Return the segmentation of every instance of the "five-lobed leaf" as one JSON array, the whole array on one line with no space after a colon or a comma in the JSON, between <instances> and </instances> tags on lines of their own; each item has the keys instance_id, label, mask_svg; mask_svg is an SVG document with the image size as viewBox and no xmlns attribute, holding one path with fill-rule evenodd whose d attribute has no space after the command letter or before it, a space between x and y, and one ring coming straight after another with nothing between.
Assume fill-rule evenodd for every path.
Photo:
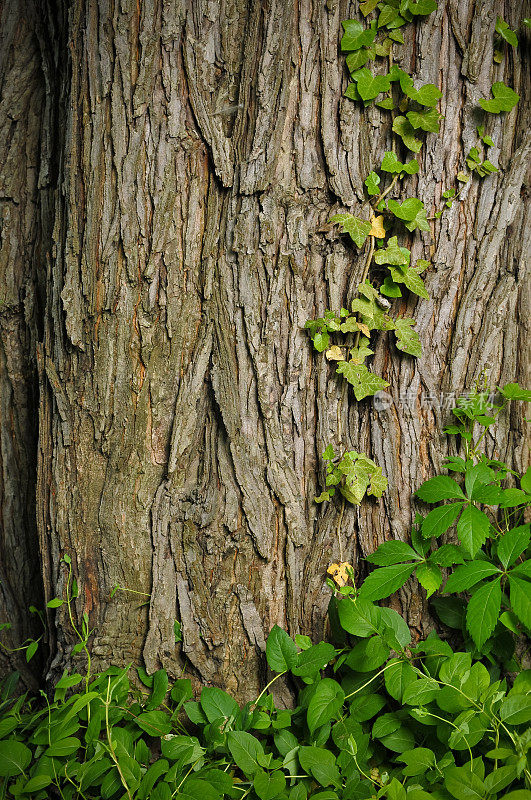
<instances>
[{"instance_id":1,"label":"five-lobed leaf","mask_svg":"<svg viewBox=\"0 0 531 800\"><path fill-rule=\"evenodd\" d=\"M342 361L338 363L336 372L343 375L348 382L353 386L355 397L359 401L389 386L388 382L368 370L364 364L358 364L351 361L349 362Z\"/></svg>"}]
</instances>

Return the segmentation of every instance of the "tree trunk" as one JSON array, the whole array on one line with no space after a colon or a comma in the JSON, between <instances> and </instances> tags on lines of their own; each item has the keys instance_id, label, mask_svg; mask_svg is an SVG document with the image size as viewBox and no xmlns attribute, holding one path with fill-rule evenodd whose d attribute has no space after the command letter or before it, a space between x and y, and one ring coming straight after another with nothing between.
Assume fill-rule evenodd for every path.
<instances>
[{"instance_id":1,"label":"tree trunk","mask_svg":"<svg viewBox=\"0 0 531 800\"><path fill-rule=\"evenodd\" d=\"M95 666L144 660L149 671L162 666L177 675L185 664L200 681L218 683L247 700L265 677L264 642L271 624L321 637L329 595L323 581L327 566L341 556L363 571L360 559L387 538L407 539L412 517L411 492L440 466L449 446L441 430L452 398L470 388L485 369L491 386L525 377L529 338L529 283L524 268L529 209L521 192L529 155L528 72L512 47L501 66L492 62L494 24L498 13L514 28L524 14L518 2L440 0L438 12L404 29L406 43L394 57L420 80L441 86L441 136L429 135L419 158L421 169L396 196L420 196L431 213L441 206L441 192L453 185L482 120L477 103L495 80L506 80L523 98L514 111L487 120L500 171L484 180L471 179L458 202L424 234L411 237L413 256L432 260L426 279L431 300L397 300L392 311L415 317L425 353L417 361L398 352L384 333L377 342L373 368L391 383L383 402L354 402L324 358L313 354L303 327L306 320L349 303L361 278L365 257L326 224L332 212L361 207L364 179L390 147L389 113L375 107L365 110L342 96L348 77L338 46L342 20L357 15L357 5L339 1L148 0L136 1L73 0L68 11L50 8L47 38L59 113L53 142L58 166L53 199L53 246L49 250L42 340L37 349L41 379L36 506L46 600L65 591L64 553L71 555L81 588L76 612L89 614ZM390 481L381 501L365 501L360 508L313 504L323 478L322 451L337 442L375 458ZM514 409L497 427L486 448L518 468L527 457L520 410ZM63 608L53 622L51 678L69 664L73 640ZM430 626L423 595L404 591L401 608L419 634ZM183 643L174 644L174 619L182 623Z\"/></svg>"}]
</instances>

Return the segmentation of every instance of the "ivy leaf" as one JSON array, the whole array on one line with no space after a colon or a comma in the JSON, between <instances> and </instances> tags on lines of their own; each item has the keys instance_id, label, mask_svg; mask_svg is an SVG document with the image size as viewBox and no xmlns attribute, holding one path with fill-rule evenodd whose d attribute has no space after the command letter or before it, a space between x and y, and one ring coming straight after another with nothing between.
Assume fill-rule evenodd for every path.
<instances>
[{"instance_id":1,"label":"ivy leaf","mask_svg":"<svg viewBox=\"0 0 531 800\"><path fill-rule=\"evenodd\" d=\"M490 522L487 516L482 512L473 504L467 504L465 507L457 525L457 534L461 543L466 549L472 558L484 543L488 535L490 527Z\"/></svg>"},{"instance_id":2,"label":"ivy leaf","mask_svg":"<svg viewBox=\"0 0 531 800\"><path fill-rule=\"evenodd\" d=\"M509 576L510 592L510 599L512 610L527 629L531 631L531 583L516 577L513 573Z\"/></svg>"},{"instance_id":3,"label":"ivy leaf","mask_svg":"<svg viewBox=\"0 0 531 800\"><path fill-rule=\"evenodd\" d=\"M411 111L406 114L406 116L414 129L420 128L424 131L438 133L439 131L439 122L442 117L435 108L430 108L429 110L420 112L415 111Z\"/></svg>"},{"instance_id":4,"label":"ivy leaf","mask_svg":"<svg viewBox=\"0 0 531 800\"><path fill-rule=\"evenodd\" d=\"M340 491L349 502L359 505L364 497L365 493L380 497L387 487L387 480L382 474L381 468L366 456L355 451L347 451L339 463L337 469L340 475L344 476L344 483L340 487Z\"/></svg>"},{"instance_id":5,"label":"ivy leaf","mask_svg":"<svg viewBox=\"0 0 531 800\"><path fill-rule=\"evenodd\" d=\"M303 770L314 778L319 783L325 787L331 785L338 786L340 783L340 774L335 762L336 758L331 751L320 747L312 746L301 746L298 752L299 761Z\"/></svg>"},{"instance_id":6,"label":"ivy leaf","mask_svg":"<svg viewBox=\"0 0 531 800\"><path fill-rule=\"evenodd\" d=\"M413 152L418 153L422 146L422 140L415 138L415 130L407 118L403 116L397 116L393 123L392 130L401 137L406 147Z\"/></svg>"},{"instance_id":7,"label":"ivy leaf","mask_svg":"<svg viewBox=\"0 0 531 800\"><path fill-rule=\"evenodd\" d=\"M370 340L366 337L362 336L360 339L359 347L350 349L351 361L358 364L363 364L366 358L374 353L368 346Z\"/></svg>"},{"instance_id":8,"label":"ivy leaf","mask_svg":"<svg viewBox=\"0 0 531 800\"><path fill-rule=\"evenodd\" d=\"M359 296L352 301L352 311L359 313L362 317L362 321L370 330L374 329L379 330L389 330L393 328L393 324L389 317L385 314L378 302L380 298L378 292L369 282L358 285Z\"/></svg>"},{"instance_id":9,"label":"ivy leaf","mask_svg":"<svg viewBox=\"0 0 531 800\"><path fill-rule=\"evenodd\" d=\"M380 177L375 171L371 171L368 176L364 182L367 189L369 195L379 195L379 190L378 186L380 183Z\"/></svg>"},{"instance_id":10,"label":"ivy leaf","mask_svg":"<svg viewBox=\"0 0 531 800\"><path fill-rule=\"evenodd\" d=\"M439 567L433 564L426 563L418 566L416 573L416 577L419 582L427 592L427 598L429 598L434 592L438 590L441 585L443 578L442 572Z\"/></svg>"},{"instance_id":11,"label":"ivy leaf","mask_svg":"<svg viewBox=\"0 0 531 800\"><path fill-rule=\"evenodd\" d=\"M422 353L422 347L418 333L411 328L417 323L414 319L406 318L397 318L395 321L395 332L397 339L396 346L399 350L416 357L420 357Z\"/></svg>"},{"instance_id":12,"label":"ivy leaf","mask_svg":"<svg viewBox=\"0 0 531 800\"><path fill-rule=\"evenodd\" d=\"M393 236L388 240L388 245L385 249L381 249L376 252L374 256L375 263L380 265L384 264L399 265L409 265L411 253L408 248L399 247L397 237Z\"/></svg>"},{"instance_id":13,"label":"ivy leaf","mask_svg":"<svg viewBox=\"0 0 531 800\"><path fill-rule=\"evenodd\" d=\"M384 281L384 282L380 288L380 293L388 297L401 297L402 295L401 291L397 283L392 280L388 275Z\"/></svg>"},{"instance_id":14,"label":"ivy leaf","mask_svg":"<svg viewBox=\"0 0 531 800\"><path fill-rule=\"evenodd\" d=\"M495 29L498 34L507 42L514 47L518 47L518 38L516 34L502 18L499 15L497 18Z\"/></svg>"},{"instance_id":15,"label":"ivy leaf","mask_svg":"<svg viewBox=\"0 0 531 800\"><path fill-rule=\"evenodd\" d=\"M457 502L438 507L429 512L422 522L421 529L424 538L438 537L445 533L448 529L456 520L464 503Z\"/></svg>"},{"instance_id":16,"label":"ivy leaf","mask_svg":"<svg viewBox=\"0 0 531 800\"><path fill-rule=\"evenodd\" d=\"M399 27L405 23L405 20L400 16L398 11L390 5L386 4L383 6L379 16L377 26L380 28L386 26Z\"/></svg>"},{"instance_id":17,"label":"ivy leaf","mask_svg":"<svg viewBox=\"0 0 531 800\"><path fill-rule=\"evenodd\" d=\"M419 165L417 160L413 159L406 164L403 164L392 151L386 151L381 164L381 170L393 174L404 172L411 175L419 173Z\"/></svg>"},{"instance_id":18,"label":"ivy leaf","mask_svg":"<svg viewBox=\"0 0 531 800\"><path fill-rule=\"evenodd\" d=\"M501 577L483 585L483 586L474 592L467 606L466 621L467 628L473 639L477 647L481 648L493 632L499 616L501 604Z\"/></svg>"},{"instance_id":19,"label":"ivy leaf","mask_svg":"<svg viewBox=\"0 0 531 800\"><path fill-rule=\"evenodd\" d=\"M429 224L426 217L426 210L423 202L417 198L410 198L401 203L392 199L388 201L388 208L395 216L403 221L408 230L413 231L417 228L426 231L430 230Z\"/></svg>"},{"instance_id":20,"label":"ivy leaf","mask_svg":"<svg viewBox=\"0 0 531 800\"><path fill-rule=\"evenodd\" d=\"M429 300L429 295L426 289L423 281L419 274L417 266L413 268L400 266L401 267L389 267L392 280L395 284L404 283L408 289L418 296Z\"/></svg>"},{"instance_id":21,"label":"ivy leaf","mask_svg":"<svg viewBox=\"0 0 531 800\"><path fill-rule=\"evenodd\" d=\"M350 53L346 58L346 63L350 73L352 73L365 65L369 59L370 56L368 48L363 48Z\"/></svg>"},{"instance_id":22,"label":"ivy leaf","mask_svg":"<svg viewBox=\"0 0 531 800\"><path fill-rule=\"evenodd\" d=\"M520 99L518 94L508 87L502 82L497 82L492 85L491 89L494 99L488 100L480 99L480 105L486 112L498 114L498 113L511 111Z\"/></svg>"},{"instance_id":23,"label":"ivy leaf","mask_svg":"<svg viewBox=\"0 0 531 800\"><path fill-rule=\"evenodd\" d=\"M374 216L371 221L371 228L370 235L376 238L385 238L385 231L383 223L384 218L381 214L380 216Z\"/></svg>"},{"instance_id":24,"label":"ivy leaf","mask_svg":"<svg viewBox=\"0 0 531 800\"><path fill-rule=\"evenodd\" d=\"M436 106L438 101L442 96L442 92L433 84L426 84L421 86L419 90L410 90L406 92L407 95L421 105L432 107Z\"/></svg>"},{"instance_id":25,"label":"ivy leaf","mask_svg":"<svg viewBox=\"0 0 531 800\"><path fill-rule=\"evenodd\" d=\"M358 247L362 247L371 229L371 223L348 213L338 214L331 217L329 221L341 225L341 232L348 234Z\"/></svg>"},{"instance_id":26,"label":"ivy leaf","mask_svg":"<svg viewBox=\"0 0 531 800\"><path fill-rule=\"evenodd\" d=\"M383 599L393 594L407 581L414 571L416 564L409 563L383 567L373 571L365 580L362 585L359 592L359 597L365 600L374 601Z\"/></svg>"},{"instance_id":27,"label":"ivy leaf","mask_svg":"<svg viewBox=\"0 0 531 800\"><path fill-rule=\"evenodd\" d=\"M368 396L373 395L378 391L388 386L388 382L368 370L364 364L357 364L351 361L349 362L341 361L338 365L336 372L344 375L347 381L353 386L356 399L359 401Z\"/></svg>"},{"instance_id":28,"label":"ivy leaf","mask_svg":"<svg viewBox=\"0 0 531 800\"><path fill-rule=\"evenodd\" d=\"M364 28L363 24L357 20L347 20L342 22L344 34L341 40L341 48L342 52L356 51L364 46L371 45L374 40L377 32L371 28Z\"/></svg>"},{"instance_id":29,"label":"ivy leaf","mask_svg":"<svg viewBox=\"0 0 531 800\"><path fill-rule=\"evenodd\" d=\"M388 110L393 110L395 107L392 97L387 97L382 100L375 103L376 106L383 109Z\"/></svg>"},{"instance_id":30,"label":"ivy leaf","mask_svg":"<svg viewBox=\"0 0 531 800\"><path fill-rule=\"evenodd\" d=\"M436 0L419 0L416 2L408 2L408 11L413 14L418 15L427 15L431 13L437 9L437 4Z\"/></svg>"},{"instance_id":31,"label":"ivy leaf","mask_svg":"<svg viewBox=\"0 0 531 800\"><path fill-rule=\"evenodd\" d=\"M365 102L376 98L382 92L387 92L390 88L390 75L378 75L374 76L366 66L354 72L351 76L356 83L357 89L360 96Z\"/></svg>"},{"instance_id":32,"label":"ivy leaf","mask_svg":"<svg viewBox=\"0 0 531 800\"><path fill-rule=\"evenodd\" d=\"M371 479L370 484L367 490L367 495L379 498L381 497L387 488L388 484L388 480L382 473L381 467L378 467L371 475Z\"/></svg>"},{"instance_id":33,"label":"ivy leaf","mask_svg":"<svg viewBox=\"0 0 531 800\"><path fill-rule=\"evenodd\" d=\"M375 9L379 1L380 0L366 0L360 4L360 10L365 17Z\"/></svg>"}]
</instances>

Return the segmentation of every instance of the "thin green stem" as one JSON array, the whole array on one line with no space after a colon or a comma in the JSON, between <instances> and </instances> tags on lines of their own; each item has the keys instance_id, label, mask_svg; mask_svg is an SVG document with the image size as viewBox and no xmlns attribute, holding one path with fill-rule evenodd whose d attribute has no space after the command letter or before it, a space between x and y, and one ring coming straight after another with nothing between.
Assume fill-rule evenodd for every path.
<instances>
[{"instance_id":1,"label":"thin green stem","mask_svg":"<svg viewBox=\"0 0 531 800\"><path fill-rule=\"evenodd\" d=\"M255 706L257 705L259 701L273 683L288 672L288 670L286 670L278 674L267 684L255 700L253 705Z\"/></svg>"}]
</instances>

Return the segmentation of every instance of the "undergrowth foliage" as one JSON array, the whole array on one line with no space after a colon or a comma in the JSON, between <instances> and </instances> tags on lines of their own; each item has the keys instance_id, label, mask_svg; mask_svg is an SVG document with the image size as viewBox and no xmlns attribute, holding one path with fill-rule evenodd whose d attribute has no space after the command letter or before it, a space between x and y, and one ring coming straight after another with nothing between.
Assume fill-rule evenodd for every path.
<instances>
[{"instance_id":1,"label":"undergrowth foliage","mask_svg":"<svg viewBox=\"0 0 531 800\"><path fill-rule=\"evenodd\" d=\"M417 514L410 541L386 541L366 560L375 567L360 585L352 565L342 561L328 569L330 641L315 643L306 635L291 637L276 625L267 639L265 658L273 676L259 696L242 707L219 687L203 687L196 700L188 677L170 683L165 669L149 675L142 669L112 667L94 676L91 668L89 619L85 613L78 621L75 605L80 591L68 553L63 556L65 595L48 602L49 609L65 606L76 641L71 656L86 660L83 672L64 673L51 694L17 696L19 676L13 673L0 687L0 798L83 800L309 800L503 800L531 800L531 670L522 668L531 632L531 554L530 543L531 469L518 476L505 463L482 455L482 442L510 401L530 402L531 393L513 382L490 394L483 385L459 401L445 433L455 438L455 455L445 461L445 473L427 480L415 493L423 512ZM415 358L422 353L412 318L391 317L389 298L400 297L405 290L425 299L428 295L421 275L430 263L420 260L412 267L410 250L399 241L403 227L410 233L429 230L427 211L418 197L399 202L389 196L399 180L420 170L416 159L399 161L395 144L365 181L369 219L347 213L332 216L359 248L369 242L363 277L350 306L306 323L315 348L335 363L359 402L389 385L367 367L373 331L392 331L397 348ZM438 88L430 84L416 87L412 77L392 63L392 44L403 42L400 26L437 8L435 0L366 0L359 5L364 17L374 16L368 26L355 19L345 22L342 43L352 80L345 94L365 106L373 102L392 113L391 129L404 147L417 154L424 134L439 131ZM316 501L330 501L337 487L346 501L359 505L367 494L380 497L388 485L380 467L362 452L336 452L331 444L325 449L326 488ZM424 591L440 621L440 630L415 641L406 622L393 608L380 605L413 579ZM493 142L480 125L478 147L472 148L455 180L462 186L443 192L444 207L449 209L472 174L480 179L497 169L484 155ZM509 88L495 82L491 98L480 101L485 113L510 111L519 97ZM519 39L500 17L496 24L496 60ZM278 707L274 693L277 680L286 681L296 699L293 708ZM375 75L365 65L375 58L389 58L389 72ZM28 661L36 654L39 639L22 643ZM110 596L120 591L146 595L117 585ZM181 640L180 623L175 622L175 641Z\"/></svg>"}]
</instances>

